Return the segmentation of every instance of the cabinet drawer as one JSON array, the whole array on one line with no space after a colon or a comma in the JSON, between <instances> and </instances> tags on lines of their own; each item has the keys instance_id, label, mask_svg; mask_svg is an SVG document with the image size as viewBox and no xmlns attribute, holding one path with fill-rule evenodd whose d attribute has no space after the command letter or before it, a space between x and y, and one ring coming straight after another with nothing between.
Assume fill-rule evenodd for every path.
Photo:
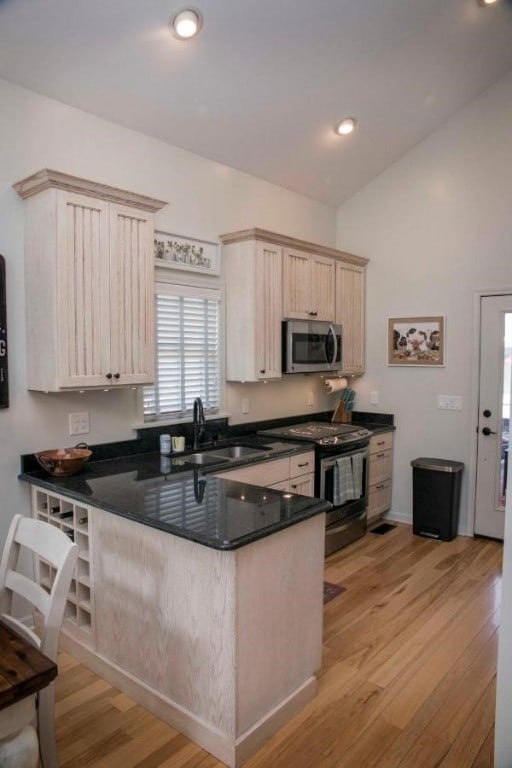
<instances>
[{"instance_id":1,"label":"cabinet drawer","mask_svg":"<svg viewBox=\"0 0 512 768\"><path fill-rule=\"evenodd\" d=\"M315 465L315 456L314 451L310 451L307 453L301 454L290 457L290 478L297 477L314 471Z\"/></svg>"},{"instance_id":2,"label":"cabinet drawer","mask_svg":"<svg viewBox=\"0 0 512 768\"><path fill-rule=\"evenodd\" d=\"M289 458L272 461L259 463L256 465L248 466L238 469L220 473L215 473L223 478L266 487L289 480L289 476L290 462Z\"/></svg>"},{"instance_id":3,"label":"cabinet drawer","mask_svg":"<svg viewBox=\"0 0 512 768\"><path fill-rule=\"evenodd\" d=\"M371 454L389 450L391 450L393 445L393 432L386 432L371 436L369 449Z\"/></svg>"},{"instance_id":4,"label":"cabinet drawer","mask_svg":"<svg viewBox=\"0 0 512 768\"><path fill-rule=\"evenodd\" d=\"M370 486L392 478L392 464L393 452L390 450L371 453L369 464L369 482Z\"/></svg>"},{"instance_id":5,"label":"cabinet drawer","mask_svg":"<svg viewBox=\"0 0 512 768\"><path fill-rule=\"evenodd\" d=\"M369 490L368 519L369 520L382 514L390 509L391 505L392 485L390 480L371 486Z\"/></svg>"}]
</instances>

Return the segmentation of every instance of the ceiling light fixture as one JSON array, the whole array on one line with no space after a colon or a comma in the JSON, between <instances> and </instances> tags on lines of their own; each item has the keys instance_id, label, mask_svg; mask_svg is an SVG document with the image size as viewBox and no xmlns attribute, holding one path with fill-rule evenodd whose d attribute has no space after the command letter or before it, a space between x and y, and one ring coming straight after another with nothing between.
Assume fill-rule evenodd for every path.
<instances>
[{"instance_id":1,"label":"ceiling light fixture","mask_svg":"<svg viewBox=\"0 0 512 768\"><path fill-rule=\"evenodd\" d=\"M336 126L335 131L338 135L347 135L353 132L355 128L356 122L355 118L346 118Z\"/></svg>"},{"instance_id":2,"label":"ceiling light fixture","mask_svg":"<svg viewBox=\"0 0 512 768\"><path fill-rule=\"evenodd\" d=\"M477 1L479 5L484 7L496 4L499 1L497 0L477 0Z\"/></svg>"},{"instance_id":3,"label":"ceiling light fixture","mask_svg":"<svg viewBox=\"0 0 512 768\"><path fill-rule=\"evenodd\" d=\"M171 30L174 36L179 39L184 40L190 39L198 34L202 27L202 16L196 9L182 9L173 16L170 23Z\"/></svg>"}]
</instances>

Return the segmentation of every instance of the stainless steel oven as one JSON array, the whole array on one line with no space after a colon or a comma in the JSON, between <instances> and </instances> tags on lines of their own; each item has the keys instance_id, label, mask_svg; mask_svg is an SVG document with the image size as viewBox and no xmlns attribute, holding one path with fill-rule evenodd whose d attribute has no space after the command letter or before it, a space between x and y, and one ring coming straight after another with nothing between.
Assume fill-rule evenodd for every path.
<instances>
[{"instance_id":1,"label":"stainless steel oven","mask_svg":"<svg viewBox=\"0 0 512 768\"><path fill-rule=\"evenodd\" d=\"M332 503L333 509L326 514L326 537L325 552L326 556L366 534L367 526L368 484L368 465L369 457L368 440L356 446L347 447L343 450L318 446L316 450L316 460L318 464L318 470L316 474L315 495Z\"/></svg>"},{"instance_id":2,"label":"stainless steel oven","mask_svg":"<svg viewBox=\"0 0 512 768\"><path fill-rule=\"evenodd\" d=\"M326 556L366 534L367 524L369 458L369 438L371 434L368 430L349 424L322 422L306 422L262 431L258 434L268 435L287 439L308 441L314 443L315 453L315 496L330 501L333 508L326 514L326 539L325 552Z\"/></svg>"}]
</instances>

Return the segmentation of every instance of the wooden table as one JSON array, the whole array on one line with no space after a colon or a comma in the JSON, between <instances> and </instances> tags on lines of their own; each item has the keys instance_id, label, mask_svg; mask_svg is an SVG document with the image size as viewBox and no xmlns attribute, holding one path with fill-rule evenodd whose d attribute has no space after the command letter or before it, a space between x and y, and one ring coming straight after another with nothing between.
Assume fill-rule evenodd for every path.
<instances>
[{"instance_id":1,"label":"wooden table","mask_svg":"<svg viewBox=\"0 0 512 768\"><path fill-rule=\"evenodd\" d=\"M48 685L57 675L57 665L21 636L0 620L0 766L7 768L12 765L30 767L37 765L38 753L38 743L37 736L31 722L35 713L35 696L38 691Z\"/></svg>"}]
</instances>

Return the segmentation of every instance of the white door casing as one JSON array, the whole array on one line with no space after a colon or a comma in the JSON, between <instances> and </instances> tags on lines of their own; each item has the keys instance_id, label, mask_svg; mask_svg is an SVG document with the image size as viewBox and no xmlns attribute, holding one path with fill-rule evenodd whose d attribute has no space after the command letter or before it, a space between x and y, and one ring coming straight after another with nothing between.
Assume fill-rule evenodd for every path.
<instances>
[{"instance_id":1,"label":"white door casing","mask_svg":"<svg viewBox=\"0 0 512 768\"><path fill-rule=\"evenodd\" d=\"M481 296L480 303L480 353L476 479L475 502L475 534L503 539L505 510L501 487L502 451L502 425L505 319L507 313L512 313L512 295Z\"/></svg>"}]
</instances>

